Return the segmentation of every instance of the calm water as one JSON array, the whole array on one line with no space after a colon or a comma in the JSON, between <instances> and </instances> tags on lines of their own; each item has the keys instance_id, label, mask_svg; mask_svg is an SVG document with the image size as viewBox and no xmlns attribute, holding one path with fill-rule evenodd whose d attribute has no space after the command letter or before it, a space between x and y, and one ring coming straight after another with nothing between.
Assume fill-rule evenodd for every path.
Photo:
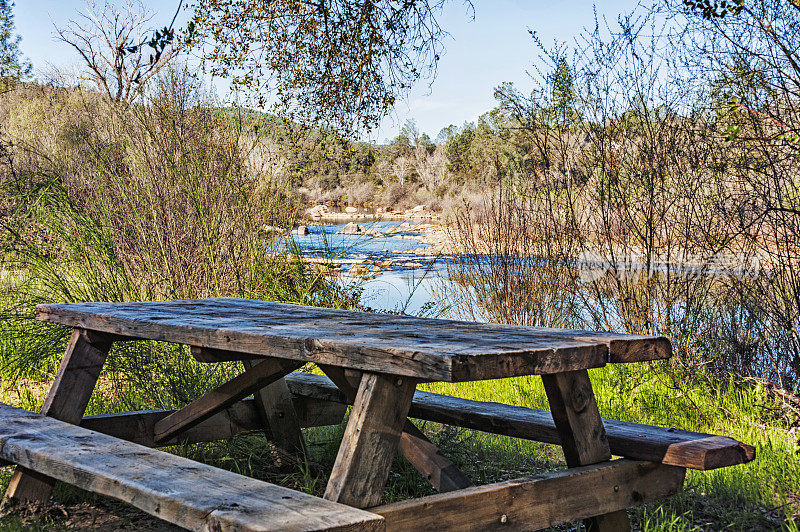
<instances>
[{"instance_id":1,"label":"calm water","mask_svg":"<svg viewBox=\"0 0 800 532\"><path fill-rule=\"evenodd\" d=\"M412 227L403 228L388 236L385 232L402 227L400 221L388 221L369 223L357 222L366 230L379 231L382 235L340 235L345 224L311 226L309 235L295 236L282 246L294 245L303 256L331 259L342 263L343 270L339 278L342 283L362 290L360 300L364 306L375 310L400 311L408 314L432 317L448 317L441 307L464 287L456 287L447 279L448 258L414 253L418 248L430 248L409 237L420 236ZM591 289L576 295L571 301L572 309L586 323L580 327L623 330L616 302L607 296L597 296ZM697 268L693 264L675 265L656 265L653 269L654 274L670 272L674 275L696 276L701 275L758 275L758 270L749 261L738 261L734 258L716 257L715 263ZM583 286L589 287L596 276L603 277L607 271L625 272L642 270L642 265L633 260L628 263L611 265L589 254L574 261ZM709 300L695 321L690 320L693 336L705 330L718 328L719 315L732 315L731 311L739 312L734 301L731 308L717 301ZM483 304L471 286L472 297L461 299L459 305L468 304L473 312L468 314L459 308L452 309L456 315L468 316L481 321ZM350 268L366 262L367 267L372 268L371 262L379 263L380 272L368 278L348 275ZM771 365L762 362L760 349L755 361L750 363L753 372L771 377ZM679 300L661 311L669 310L673 321L681 319L687 308ZM472 267L479 267L485 257L472 257ZM606 317L604 323L592 325L595 314ZM772 351L779 352L782 347L769 341ZM758 338L764 333L754 328L751 334ZM664 303L654 302L657 308Z\"/></svg>"},{"instance_id":2,"label":"calm water","mask_svg":"<svg viewBox=\"0 0 800 532\"><path fill-rule=\"evenodd\" d=\"M441 302L446 298L436 296L448 292L447 270L448 258L415 254L413 250L430 248L410 237L422 236L411 227L402 227L400 221L357 222L366 231L378 231L381 235L369 234L345 235L340 233L345 225L339 224L309 226L310 235L294 236L294 243L302 254L308 257L328 258L342 262L341 282L362 288L361 304L376 310L403 311L409 314L430 314L428 307L435 302ZM599 259L588 256L575 261L575 266L586 283L591 282L595 275L603 276L608 265L597 263ZM744 273L731 268L704 269L658 265L652 270L657 273L670 269L674 273L678 271L693 275L740 275ZM381 272L366 278L348 275L349 270L356 264L364 261L380 263ZM624 271L637 269L641 266L632 261L629 265L615 265ZM385 266L387 261L392 261L391 266ZM587 294L587 301L592 298Z\"/></svg>"},{"instance_id":3,"label":"calm water","mask_svg":"<svg viewBox=\"0 0 800 532\"><path fill-rule=\"evenodd\" d=\"M343 263L344 272L341 278L344 284L359 285L362 289L361 304L377 310L402 311L411 314L421 314L435 299L435 293L445 280L442 274L445 268L444 260L434 261L433 257L415 254L411 250L430 247L408 237L421 236L411 228L401 228L402 221L363 222L356 221L366 231L376 231L384 235L341 235L344 224L309 226L310 234L302 236L295 235L293 239L302 254L308 257L330 258ZM350 277L347 273L357 261L365 260L384 263L391 260L393 265L386 267L382 266L381 271L373 278ZM392 230L397 230L389 236L384 233Z\"/></svg>"}]
</instances>

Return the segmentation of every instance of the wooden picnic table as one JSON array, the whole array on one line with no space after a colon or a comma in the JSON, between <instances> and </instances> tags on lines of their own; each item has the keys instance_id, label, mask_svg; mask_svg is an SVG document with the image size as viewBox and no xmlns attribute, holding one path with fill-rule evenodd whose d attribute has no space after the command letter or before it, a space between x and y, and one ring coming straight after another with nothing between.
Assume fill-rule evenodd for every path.
<instances>
[{"instance_id":1,"label":"wooden picnic table","mask_svg":"<svg viewBox=\"0 0 800 532\"><path fill-rule=\"evenodd\" d=\"M601 420L587 370L611 363L651 361L671 357L671 345L667 338L556 329L496 325L328 309L233 298L158 302L46 304L37 306L37 319L74 328L69 344L41 414L149 447L182 441L209 441L261 426L275 443L291 453L305 451L301 427L328 422L311 417L341 419L346 403L353 406L323 499L341 505L342 519L400 530L431 528L475 529L504 528L533 529L580 518L599 530L629 529L626 507L677 493L682 486L685 468L708 469L752 460L753 449L730 438ZM192 354L203 363L242 360L246 371L177 411L145 411L83 418L85 409L113 341L156 340L191 346ZM569 469L546 475L477 487L408 420L409 412L419 418L560 444ZM420 382L457 382L515 377L541 374L552 413L492 403L481 403L414 391ZM428 497L378 507L394 455L399 450L441 493ZM67 458L57 467L22 457L6 494L6 500L47 500L55 477L73 479L76 473L62 474ZM150 505L146 510L186 526L200 526L181 518ZM294 372L310 361L329 377ZM377 521L365 520L363 512L347 517L347 508L368 509ZM121 485L131 480L105 471L95 473ZM612 448L625 458L612 461ZM117 495L136 504L136 496ZM329 506L320 506L319 512L332 512ZM324 527L309 521L307 529Z\"/></svg>"}]
</instances>

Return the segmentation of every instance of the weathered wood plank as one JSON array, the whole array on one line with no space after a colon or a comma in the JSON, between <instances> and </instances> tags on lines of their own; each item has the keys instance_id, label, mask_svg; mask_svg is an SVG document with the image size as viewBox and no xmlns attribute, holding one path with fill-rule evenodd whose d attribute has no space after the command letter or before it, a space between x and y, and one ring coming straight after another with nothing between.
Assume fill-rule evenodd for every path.
<instances>
[{"instance_id":1,"label":"weathered wood plank","mask_svg":"<svg viewBox=\"0 0 800 532\"><path fill-rule=\"evenodd\" d=\"M292 397L284 378L281 378L254 393L255 402L263 423L267 436L277 447L290 454L305 455L306 449L304 440L297 414L294 408ZM247 360L243 362L244 366L251 369L260 362Z\"/></svg>"},{"instance_id":2,"label":"weathered wood plank","mask_svg":"<svg viewBox=\"0 0 800 532\"><path fill-rule=\"evenodd\" d=\"M385 485L415 388L416 382L411 378L365 373L362 377L341 445L324 495L326 499L361 508L375 505L379 502Z\"/></svg>"},{"instance_id":3,"label":"weathered wood plank","mask_svg":"<svg viewBox=\"0 0 800 532\"><path fill-rule=\"evenodd\" d=\"M612 454L638 460L658 462L669 465L701 470L709 470L748 462L754 459L755 451L753 447L728 437L614 420L602 419ZM409 417L497 434L554 444L561 444L550 412L505 404L470 400L417 390L409 412ZM290 390L297 396L311 397L324 401L347 403L347 399L330 380L323 376L299 373L294 373L286 377Z\"/></svg>"},{"instance_id":4,"label":"weathered wood plank","mask_svg":"<svg viewBox=\"0 0 800 532\"><path fill-rule=\"evenodd\" d=\"M600 463L610 460L611 452L587 370L580 370L553 375L542 375L546 393L567 465L572 468ZM630 524L625 508L608 512L595 512L592 517L584 521L587 530L602 532L616 532L630 529Z\"/></svg>"},{"instance_id":5,"label":"weathered wood plank","mask_svg":"<svg viewBox=\"0 0 800 532\"><path fill-rule=\"evenodd\" d=\"M283 377L301 365L295 361L271 358L266 358L250 369L239 375L230 381L207 393L183 408L157 422L155 426L155 434L157 441L166 440L182 431L192 427L267 385Z\"/></svg>"},{"instance_id":6,"label":"weathered wood plank","mask_svg":"<svg viewBox=\"0 0 800 532\"><path fill-rule=\"evenodd\" d=\"M59 367L56 377L42 406L41 413L50 417L71 423L77 423L82 417L105 361L113 340L109 335L75 328L72 334L68 345Z\"/></svg>"},{"instance_id":7,"label":"weathered wood plank","mask_svg":"<svg viewBox=\"0 0 800 532\"><path fill-rule=\"evenodd\" d=\"M593 464L611 459L611 452L588 374L584 369L564 374L543 376L544 385L560 442L568 466L573 467Z\"/></svg>"},{"instance_id":8,"label":"weathered wood plank","mask_svg":"<svg viewBox=\"0 0 800 532\"><path fill-rule=\"evenodd\" d=\"M114 339L111 335L76 328L73 331L58 370L56 377L42 406L41 413L55 419L75 424L81 420ZM3 504L19 500L40 501L44 502L49 499L54 482L41 475L29 474L19 467L13 474L5 493Z\"/></svg>"},{"instance_id":9,"label":"weathered wood plank","mask_svg":"<svg viewBox=\"0 0 800 532\"><path fill-rule=\"evenodd\" d=\"M360 510L138 445L0 403L0 458L90 491L122 500L150 514L183 527L195 530L303 530L383 530L380 516Z\"/></svg>"},{"instance_id":10,"label":"weathered wood plank","mask_svg":"<svg viewBox=\"0 0 800 532\"><path fill-rule=\"evenodd\" d=\"M347 409L346 405L308 398L300 397L292 395L292 398L299 422L303 428L336 425L343 423Z\"/></svg>"},{"instance_id":11,"label":"weathered wood plank","mask_svg":"<svg viewBox=\"0 0 800 532\"><path fill-rule=\"evenodd\" d=\"M683 483L685 469L646 462L623 460L492 484L375 507L369 510L385 517L386 531L433 530L482 531L487 530L537 530L579 519L585 519L601 513L616 512L628 507L657 500L678 493Z\"/></svg>"},{"instance_id":12,"label":"weathered wood plank","mask_svg":"<svg viewBox=\"0 0 800 532\"><path fill-rule=\"evenodd\" d=\"M37 306L37 320L71 325L133 337L165 341L257 355L267 353L271 356L339 366L373 372L411 376L421 380L462 381L559 372L601 366L610 361L636 361L668 358L672 348L667 338L485 324L357 312L229 298L164 302L51 304Z\"/></svg>"},{"instance_id":13,"label":"weathered wood plank","mask_svg":"<svg viewBox=\"0 0 800 532\"><path fill-rule=\"evenodd\" d=\"M399 442L399 450L406 458L432 485L438 492L449 492L473 486L474 484L453 462L442 454L436 445L431 442L414 424L407 420L403 429L403 433Z\"/></svg>"},{"instance_id":14,"label":"weathered wood plank","mask_svg":"<svg viewBox=\"0 0 800 532\"><path fill-rule=\"evenodd\" d=\"M159 442L155 440L155 424L176 410L151 410L87 416L82 419L80 426L92 430L138 444L153 447L185 443L209 442L227 439L239 433L263 430L263 423L253 398L246 398L171 439ZM307 397L293 397L294 406L301 427L305 428L341 424L346 410L346 405Z\"/></svg>"},{"instance_id":15,"label":"weathered wood plank","mask_svg":"<svg viewBox=\"0 0 800 532\"><path fill-rule=\"evenodd\" d=\"M437 491L444 492L469 487L473 485L472 481L451 462L448 458L441 454L436 446L410 421L406 419L398 446L398 449L406 458L433 486ZM349 404L353 403L361 377L361 373L345 370L341 368L323 365L321 369L328 375Z\"/></svg>"},{"instance_id":16,"label":"weathered wood plank","mask_svg":"<svg viewBox=\"0 0 800 532\"><path fill-rule=\"evenodd\" d=\"M226 350L195 346L190 346L190 351L192 355L198 362L209 363L225 362L229 361L250 360L261 358L261 355L234 352Z\"/></svg>"}]
</instances>

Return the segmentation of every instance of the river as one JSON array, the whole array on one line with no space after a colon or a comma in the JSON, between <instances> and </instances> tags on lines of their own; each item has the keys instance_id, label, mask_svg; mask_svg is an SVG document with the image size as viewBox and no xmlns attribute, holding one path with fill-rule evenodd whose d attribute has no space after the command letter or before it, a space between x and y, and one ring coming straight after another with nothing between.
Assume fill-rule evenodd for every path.
<instances>
[{"instance_id":1,"label":"river","mask_svg":"<svg viewBox=\"0 0 800 532\"><path fill-rule=\"evenodd\" d=\"M430 245L422 244L417 240L424 234L414 229L417 224L399 221L383 221L369 222L359 221L363 234L341 234L346 224L336 224L309 226L309 235L293 235L294 242L303 256L312 260L329 259L341 265L340 279L343 284L361 288L361 304L372 309L387 311L400 311L415 315L432 313L431 307L436 301L436 294L446 280L443 274L446 270L446 260L425 254L422 250L429 249ZM366 268L371 271L369 275L349 275L354 266L356 270Z\"/></svg>"},{"instance_id":2,"label":"river","mask_svg":"<svg viewBox=\"0 0 800 532\"><path fill-rule=\"evenodd\" d=\"M529 282L519 282L519 289L509 294L502 291L503 276L492 278L492 269L487 267L490 283L485 286L458 286L448 279L448 256L434 256L432 247L419 242L424 235L417 224L399 221L359 222L364 234L342 234L344 223L310 226L308 235L294 235L292 241L296 251L311 261L331 261L338 265L338 279L345 286L361 290L360 301L363 306L378 311L391 311L430 317L461 317L478 321L508 319L520 323L539 323L549 326L611 330L621 332L629 328L622 318L624 311L636 332L667 333L679 342L697 342L702 345L729 341L720 337L721 324L727 324L736 335L738 330L758 341L751 359L746 365L753 374L773 377L774 367L766 353L780 353L781 360L787 360L786 333L765 317L753 314L728 292L716 291L731 279L759 276L758 263L749 257L714 256L704 262L696 259L681 264L657 263L647 267L634 257L612 264L598 255L587 252L569 263L577 272L566 290L560 290L560 277L550 279L546 260L509 261L511 272L518 268ZM639 284L629 281L648 275L669 278L670 292L658 292L648 306ZM482 264L493 265L492 256L478 256L458 266L483 270ZM490 314L499 302L503 311L512 306L509 317ZM608 281L610 275L621 276L620 293L614 292L616 284ZM651 320L647 330L637 324L645 318ZM452 297L466 290L467 297ZM640 306L629 306L633 297ZM509 273L502 267L493 273ZM773 336L776 340L766 340L768 331ZM459 305L469 305L468 312Z\"/></svg>"}]
</instances>

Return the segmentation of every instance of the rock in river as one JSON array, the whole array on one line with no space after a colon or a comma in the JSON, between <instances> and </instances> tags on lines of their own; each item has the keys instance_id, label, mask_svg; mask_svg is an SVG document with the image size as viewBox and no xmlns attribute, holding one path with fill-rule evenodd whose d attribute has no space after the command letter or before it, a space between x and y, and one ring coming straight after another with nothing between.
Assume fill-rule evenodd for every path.
<instances>
[{"instance_id":1,"label":"rock in river","mask_svg":"<svg viewBox=\"0 0 800 532\"><path fill-rule=\"evenodd\" d=\"M353 222L349 222L351 223L346 224L340 233L348 235L363 234L363 228L359 225Z\"/></svg>"},{"instance_id":2,"label":"rock in river","mask_svg":"<svg viewBox=\"0 0 800 532\"><path fill-rule=\"evenodd\" d=\"M310 234L310 232L307 226L303 225L296 227L292 230L292 234L302 236Z\"/></svg>"},{"instance_id":3,"label":"rock in river","mask_svg":"<svg viewBox=\"0 0 800 532\"><path fill-rule=\"evenodd\" d=\"M355 264L350 267L349 274L354 277L359 276L363 277L370 275L370 270L364 266L359 264Z\"/></svg>"}]
</instances>

